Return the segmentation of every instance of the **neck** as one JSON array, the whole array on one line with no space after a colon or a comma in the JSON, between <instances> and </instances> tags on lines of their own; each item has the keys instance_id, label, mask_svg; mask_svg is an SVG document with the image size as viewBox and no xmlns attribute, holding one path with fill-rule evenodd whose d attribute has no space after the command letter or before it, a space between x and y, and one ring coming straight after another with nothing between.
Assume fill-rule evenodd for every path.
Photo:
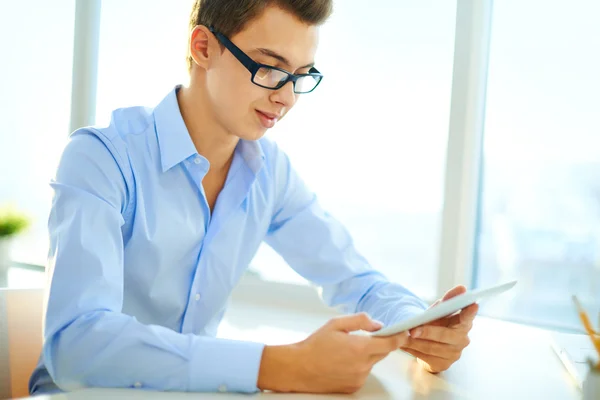
<instances>
[{"instance_id":1,"label":"neck","mask_svg":"<svg viewBox=\"0 0 600 400\"><path fill-rule=\"evenodd\" d=\"M212 108L207 100L207 97L202 89L190 84L190 87L181 87L177 94L178 103L185 124L198 153L206 158L210 162L212 172L218 172L227 169L232 159L235 149L240 139L226 131L218 122L212 112Z\"/></svg>"}]
</instances>

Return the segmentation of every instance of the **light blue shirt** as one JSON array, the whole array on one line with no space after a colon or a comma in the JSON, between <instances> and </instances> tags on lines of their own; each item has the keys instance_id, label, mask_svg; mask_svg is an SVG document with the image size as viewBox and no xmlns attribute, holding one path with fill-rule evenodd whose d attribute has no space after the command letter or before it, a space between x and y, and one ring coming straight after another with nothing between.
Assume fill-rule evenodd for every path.
<instances>
[{"instance_id":1,"label":"light blue shirt","mask_svg":"<svg viewBox=\"0 0 600 400\"><path fill-rule=\"evenodd\" d=\"M285 154L271 140L239 141L226 182L211 215L201 182L209 169L208 160L197 153L180 112L175 87L155 109L139 107L114 110L109 127L80 129L71 135L51 184L54 194L49 222L50 246L48 273L51 278L45 324L43 352L29 388L38 394L58 388L68 390L86 387L117 387L180 391L216 391L220 388L240 392L257 392L257 380L264 344L215 338L231 292L248 266L263 240L279 253L295 271L322 288L323 301L348 313L364 311L387 325L420 312L427 306L403 286L389 282L358 253L347 230L321 208L316 198L295 172Z\"/></svg>"}]
</instances>

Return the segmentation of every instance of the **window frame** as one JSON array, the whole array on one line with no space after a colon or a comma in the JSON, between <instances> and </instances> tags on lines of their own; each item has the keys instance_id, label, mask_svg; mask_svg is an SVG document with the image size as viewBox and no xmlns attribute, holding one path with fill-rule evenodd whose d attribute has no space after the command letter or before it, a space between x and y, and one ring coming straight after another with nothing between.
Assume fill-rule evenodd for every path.
<instances>
[{"instance_id":1,"label":"window frame","mask_svg":"<svg viewBox=\"0 0 600 400\"><path fill-rule=\"evenodd\" d=\"M484 0L475 2L458 1L457 6L449 131L446 157L445 184L439 245L437 298L453 285L462 284L471 287L476 282L472 263L475 259L481 175L482 148L492 15L493 0ZM76 0L71 109L71 131L95 123L101 7L101 0ZM293 302L299 307L306 302L314 311L316 290L311 286L275 282L263 280L255 273L248 271L236 291L243 292L250 290L256 296L268 298L276 293L294 293ZM429 302L435 299L423 299Z\"/></svg>"}]
</instances>

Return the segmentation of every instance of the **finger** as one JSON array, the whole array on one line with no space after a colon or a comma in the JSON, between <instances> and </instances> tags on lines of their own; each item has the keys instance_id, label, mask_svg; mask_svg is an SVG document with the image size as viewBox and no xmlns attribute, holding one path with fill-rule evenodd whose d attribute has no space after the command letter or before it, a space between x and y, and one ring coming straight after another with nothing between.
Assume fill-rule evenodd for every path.
<instances>
[{"instance_id":1,"label":"finger","mask_svg":"<svg viewBox=\"0 0 600 400\"><path fill-rule=\"evenodd\" d=\"M465 329L470 330L473 322L479 310L479 304L473 304L463 309L460 313L459 313L449 318L447 326L457 329Z\"/></svg>"},{"instance_id":2,"label":"finger","mask_svg":"<svg viewBox=\"0 0 600 400\"><path fill-rule=\"evenodd\" d=\"M461 349L455 346L431 341L427 340L415 339L409 338L408 344L400 348L403 349L408 349L415 350L428 355L434 356L445 359L457 359L460 355Z\"/></svg>"},{"instance_id":3,"label":"finger","mask_svg":"<svg viewBox=\"0 0 600 400\"><path fill-rule=\"evenodd\" d=\"M430 362L437 364L444 364L452 360L449 360L439 357L426 354L422 353L417 350L411 349L401 349L401 350L414 356L424 361L429 363Z\"/></svg>"},{"instance_id":4,"label":"finger","mask_svg":"<svg viewBox=\"0 0 600 400\"><path fill-rule=\"evenodd\" d=\"M360 313L352 315L332 318L329 322L330 327L338 331L349 332L361 330L372 332L381 329L383 325L380 322L372 320L366 313Z\"/></svg>"},{"instance_id":5,"label":"finger","mask_svg":"<svg viewBox=\"0 0 600 400\"><path fill-rule=\"evenodd\" d=\"M460 311L450 316L446 317L431 322L428 324L432 325L448 327L455 327L460 328L459 325L462 325L469 328L469 330L472 325L472 323L476 316L478 312L479 308L478 304L474 303L466 307Z\"/></svg>"},{"instance_id":6,"label":"finger","mask_svg":"<svg viewBox=\"0 0 600 400\"><path fill-rule=\"evenodd\" d=\"M367 339L371 340L367 346L367 348L370 354L374 355L378 355L387 354L399 348L408 344L409 339L409 335L407 331L394 335L385 337L371 337Z\"/></svg>"},{"instance_id":7,"label":"finger","mask_svg":"<svg viewBox=\"0 0 600 400\"><path fill-rule=\"evenodd\" d=\"M442 302L446 301L452 298L465 293L467 290L465 286L463 285L458 285L451 289L446 292L442 298L435 301L429 308L430 309L438 305Z\"/></svg>"},{"instance_id":8,"label":"finger","mask_svg":"<svg viewBox=\"0 0 600 400\"><path fill-rule=\"evenodd\" d=\"M452 364L452 360L448 360L438 357L424 354L412 349L401 349L411 355L417 358L421 361L425 363L429 366L428 370L433 373L437 373L446 370Z\"/></svg>"},{"instance_id":9,"label":"finger","mask_svg":"<svg viewBox=\"0 0 600 400\"><path fill-rule=\"evenodd\" d=\"M453 345L460 347L466 347L468 344L468 338L464 332L457 330L439 326L429 325L425 325L414 329L410 333L411 337L435 342Z\"/></svg>"},{"instance_id":10,"label":"finger","mask_svg":"<svg viewBox=\"0 0 600 400\"><path fill-rule=\"evenodd\" d=\"M427 324L428 325L444 327L448 327L454 315L452 315L450 316L444 317L437 320L435 320Z\"/></svg>"},{"instance_id":11,"label":"finger","mask_svg":"<svg viewBox=\"0 0 600 400\"><path fill-rule=\"evenodd\" d=\"M477 304L473 304L463 309L459 315L460 324L465 324L471 326L479 310L479 305Z\"/></svg>"},{"instance_id":12,"label":"finger","mask_svg":"<svg viewBox=\"0 0 600 400\"><path fill-rule=\"evenodd\" d=\"M479 306L476 302L475 304L471 304L471 305L463 309L461 312L465 317L470 317L468 318L474 319L477 314L479 311Z\"/></svg>"}]
</instances>

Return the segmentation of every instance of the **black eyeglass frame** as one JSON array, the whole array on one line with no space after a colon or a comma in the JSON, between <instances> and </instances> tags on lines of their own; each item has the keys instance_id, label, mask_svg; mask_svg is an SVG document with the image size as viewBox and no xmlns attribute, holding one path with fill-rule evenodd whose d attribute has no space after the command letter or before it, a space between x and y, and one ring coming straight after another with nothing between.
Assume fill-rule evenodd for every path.
<instances>
[{"instance_id":1,"label":"black eyeglass frame","mask_svg":"<svg viewBox=\"0 0 600 400\"><path fill-rule=\"evenodd\" d=\"M281 88L289 82L293 82L294 93L299 94L306 94L315 90L317 86L321 83L323 76L316 68L312 67L307 74L293 74L285 70L265 64L257 63L240 49L224 35L211 26L209 29L217 38L251 74L251 80L253 84L271 90L277 90ZM287 79L281 82L275 87L264 86L254 80L257 73L261 68L276 70L287 74ZM316 80L315 86L309 91L300 92L296 91L296 82L303 77L311 77Z\"/></svg>"}]
</instances>

